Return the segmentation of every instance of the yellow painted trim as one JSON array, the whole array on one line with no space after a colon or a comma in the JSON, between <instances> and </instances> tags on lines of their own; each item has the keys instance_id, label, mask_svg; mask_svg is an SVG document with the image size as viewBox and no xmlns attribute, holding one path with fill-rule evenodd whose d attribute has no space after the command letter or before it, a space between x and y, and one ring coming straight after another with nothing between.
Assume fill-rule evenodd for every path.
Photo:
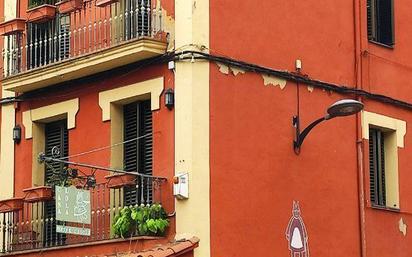
<instances>
[{"instance_id":1,"label":"yellow painted trim","mask_svg":"<svg viewBox=\"0 0 412 257\"><path fill-rule=\"evenodd\" d=\"M14 161L15 157L14 153L15 145L13 139L13 129L15 125L15 111L14 104L9 104L1 106L1 124L0 147L0 176L1 180L0 189L0 200L1 200L13 197L14 191ZM3 97L11 97L15 95L14 93L8 92L3 91Z\"/></svg>"},{"instance_id":2,"label":"yellow painted trim","mask_svg":"<svg viewBox=\"0 0 412 257\"><path fill-rule=\"evenodd\" d=\"M12 19L17 18L17 0L4 0L4 21L7 21Z\"/></svg>"},{"instance_id":3,"label":"yellow painted trim","mask_svg":"<svg viewBox=\"0 0 412 257\"><path fill-rule=\"evenodd\" d=\"M362 134L364 139L369 139L369 125L371 125L392 130L396 131L397 138L396 142L398 147L404 148L404 137L406 133L406 123L405 121L393 118L379 114L365 111L362 111Z\"/></svg>"},{"instance_id":4,"label":"yellow painted trim","mask_svg":"<svg viewBox=\"0 0 412 257\"><path fill-rule=\"evenodd\" d=\"M187 172L189 176L189 200L176 200L176 239L188 238L194 235L200 238L201 242L198 248L194 250L194 257L211 257L210 242L210 144L209 140L210 136L209 124L210 118L209 108L210 62L176 62L175 79L175 169L175 173ZM175 43L177 49L194 50L199 51L198 45L202 49L209 49L209 1L198 1L194 0L182 1L175 0Z\"/></svg>"},{"instance_id":5,"label":"yellow painted trim","mask_svg":"<svg viewBox=\"0 0 412 257\"><path fill-rule=\"evenodd\" d=\"M67 118L67 128L70 129L74 128L76 126L76 122L75 118L77 113L79 109L79 98L74 99L70 100L46 106L35 109L30 110L23 112L23 124L25 128L25 138L28 139L32 138L33 130L33 122L41 123L45 123Z\"/></svg>"},{"instance_id":6,"label":"yellow painted trim","mask_svg":"<svg viewBox=\"0 0 412 257\"><path fill-rule=\"evenodd\" d=\"M361 115L362 121L362 137L365 139L369 139L369 127L375 127L380 129L384 132L385 164L385 180L386 202L386 207L396 208L400 208L399 193L399 182L398 159L398 147L403 148L404 146L404 139L406 132L406 123L405 121L374 113L365 111L363 111Z\"/></svg>"},{"instance_id":7,"label":"yellow painted trim","mask_svg":"<svg viewBox=\"0 0 412 257\"><path fill-rule=\"evenodd\" d=\"M134 41L129 41L119 45L100 51L90 54L56 63L43 67L35 69L9 77L3 80L3 89L22 93L49 86L75 79L80 78L125 65L131 63L163 54L166 52L167 43L151 39L144 38Z\"/></svg>"},{"instance_id":8,"label":"yellow painted trim","mask_svg":"<svg viewBox=\"0 0 412 257\"><path fill-rule=\"evenodd\" d=\"M99 93L99 105L102 110L102 120L107 121L111 119L111 104L118 104L122 105L133 102L138 100L142 100L151 99L151 111L156 110L160 108L160 96L163 90L164 86L164 81L163 77L157 78L141 82L126 86L105 91Z\"/></svg>"},{"instance_id":9,"label":"yellow painted trim","mask_svg":"<svg viewBox=\"0 0 412 257\"><path fill-rule=\"evenodd\" d=\"M123 141L123 110L122 106L129 103L140 100L144 100L151 99L151 107L152 111L160 108L160 97L164 87L164 78L162 77L157 78L117 88L100 92L99 95L99 105L102 110L102 121L107 121L111 120L111 145ZM111 156L110 163L112 168L123 168L123 144L118 147L111 148Z\"/></svg>"},{"instance_id":10,"label":"yellow painted trim","mask_svg":"<svg viewBox=\"0 0 412 257\"><path fill-rule=\"evenodd\" d=\"M32 153L32 185L35 186L40 186L44 185L44 180L45 168L44 163L39 163L41 162L37 161L39 153L44 152L45 150L45 127L43 123L34 123L32 124L33 128L33 132Z\"/></svg>"}]
</instances>

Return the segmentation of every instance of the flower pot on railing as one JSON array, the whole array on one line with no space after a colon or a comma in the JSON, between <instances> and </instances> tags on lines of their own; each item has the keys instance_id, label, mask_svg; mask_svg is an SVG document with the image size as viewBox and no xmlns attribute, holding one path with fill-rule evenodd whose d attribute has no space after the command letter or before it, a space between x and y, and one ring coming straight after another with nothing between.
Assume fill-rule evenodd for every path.
<instances>
[{"instance_id":1,"label":"flower pot on railing","mask_svg":"<svg viewBox=\"0 0 412 257\"><path fill-rule=\"evenodd\" d=\"M96 0L96 6L99 7L104 7L113 3L115 3L119 1L117 0Z\"/></svg>"},{"instance_id":2,"label":"flower pot on railing","mask_svg":"<svg viewBox=\"0 0 412 257\"><path fill-rule=\"evenodd\" d=\"M12 199L8 199L0 201L0 213L11 212L21 210L23 207L23 198L10 198Z\"/></svg>"},{"instance_id":3,"label":"flower pot on railing","mask_svg":"<svg viewBox=\"0 0 412 257\"><path fill-rule=\"evenodd\" d=\"M15 19L10 20L0 23L0 35L6 35L14 33L21 32L25 30L25 24L26 20L25 19L17 18Z\"/></svg>"},{"instance_id":4,"label":"flower pot on railing","mask_svg":"<svg viewBox=\"0 0 412 257\"><path fill-rule=\"evenodd\" d=\"M56 14L56 7L53 5L45 4L34 8L27 10L28 18L28 22L39 23L49 20L54 19L54 18Z\"/></svg>"},{"instance_id":5,"label":"flower pot on railing","mask_svg":"<svg viewBox=\"0 0 412 257\"><path fill-rule=\"evenodd\" d=\"M105 176L105 177L107 181L107 187L110 188L114 189L123 187L127 186L131 186L136 185L136 178L138 178L134 175L128 174L115 174L113 175Z\"/></svg>"},{"instance_id":6,"label":"flower pot on railing","mask_svg":"<svg viewBox=\"0 0 412 257\"><path fill-rule=\"evenodd\" d=\"M52 189L50 186L38 186L40 187L35 187L24 189L23 191L25 194L24 201L27 202L37 202L49 200L53 198L53 194Z\"/></svg>"},{"instance_id":7,"label":"flower pot on railing","mask_svg":"<svg viewBox=\"0 0 412 257\"><path fill-rule=\"evenodd\" d=\"M82 8L83 1L81 0L62 0L64 1L57 2L56 5L58 9L59 13L64 14L77 10Z\"/></svg>"}]
</instances>

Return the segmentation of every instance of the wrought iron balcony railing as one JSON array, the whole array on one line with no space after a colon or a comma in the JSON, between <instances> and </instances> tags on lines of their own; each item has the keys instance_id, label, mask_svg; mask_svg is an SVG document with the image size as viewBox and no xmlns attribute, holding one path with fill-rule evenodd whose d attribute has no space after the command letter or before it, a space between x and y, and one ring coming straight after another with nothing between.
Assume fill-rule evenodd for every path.
<instances>
[{"instance_id":1,"label":"wrought iron balcony railing","mask_svg":"<svg viewBox=\"0 0 412 257\"><path fill-rule=\"evenodd\" d=\"M143 38L162 38L162 9L150 0L108 0L104 1L100 0L69 0L69 7L74 9L67 13L57 12L54 18L39 22L27 22L25 31L6 35L2 52L4 61L3 76L8 77L19 73L49 65L73 58L97 52L126 42ZM57 9L65 6L57 4Z\"/></svg>"},{"instance_id":2,"label":"wrought iron balcony railing","mask_svg":"<svg viewBox=\"0 0 412 257\"><path fill-rule=\"evenodd\" d=\"M161 203L161 185L165 180L161 178L145 176L134 176L132 180L126 176L115 176L104 183L99 183L90 188L90 203L91 209L90 214L91 220L91 224L74 224L80 228L84 228L90 230L90 235L76 235L57 232L56 226L73 226L73 222L62 221L56 220L56 204L54 194L49 194L52 196L47 198L47 193L38 192L28 195L24 198L16 198L0 201L0 254L62 246L113 239L120 237L112 230L116 215L120 213L122 209L140 206L147 206ZM139 236L143 235L136 227L131 229L131 234L128 236Z\"/></svg>"}]
</instances>

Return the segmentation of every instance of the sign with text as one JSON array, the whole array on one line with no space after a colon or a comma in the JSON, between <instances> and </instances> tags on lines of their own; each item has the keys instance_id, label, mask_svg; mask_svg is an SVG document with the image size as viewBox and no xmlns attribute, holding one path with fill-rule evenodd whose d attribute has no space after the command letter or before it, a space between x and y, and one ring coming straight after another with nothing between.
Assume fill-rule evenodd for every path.
<instances>
[{"instance_id":1,"label":"sign with text","mask_svg":"<svg viewBox=\"0 0 412 257\"><path fill-rule=\"evenodd\" d=\"M56 232L59 233L72 234L76 235L89 236L91 235L91 230L88 228L75 227L60 225L56 225Z\"/></svg>"},{"instance_id":2,"label":"sign with text","mask_svg":"<svg viewBox=\"0 0 412 257\"><path fill-rule=\"evenodd\" d=\"M90 190L84 190L73 187L64 187L56 186L55 189L56 193L55 197L56 205L56 220L63 221L80 223L85 224L91 224L91 215Z\"/></svg>"}]
</instances>

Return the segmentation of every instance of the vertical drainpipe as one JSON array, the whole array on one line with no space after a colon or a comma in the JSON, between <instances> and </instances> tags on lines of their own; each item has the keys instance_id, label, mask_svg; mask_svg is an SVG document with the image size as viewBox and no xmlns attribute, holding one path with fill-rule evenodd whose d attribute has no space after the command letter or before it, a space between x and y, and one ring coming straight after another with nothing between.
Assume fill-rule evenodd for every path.
<instances>
[{"instance_id":1,"label":"vertical drainpipe","mask_svg":"<svg viewBox=\"0 0 412 257\"><path fill-rule=\"evenodd\" d=\"M364 175L363 148L361 120L361 113L356 113L356 137L357 159L358 188L359 212L359 220L361 256L366 257L366 237L365 214L365 200ZM355 51L354 55L355 59L355 84L357 89L362 89L362 58L361 60L362 52L362 27L361 29L362 23L361 9L362 0L353 0L354 35ZM362 101L362 97L358 96L357 99L358 101Z\"/></svg>"}]
</instances>

